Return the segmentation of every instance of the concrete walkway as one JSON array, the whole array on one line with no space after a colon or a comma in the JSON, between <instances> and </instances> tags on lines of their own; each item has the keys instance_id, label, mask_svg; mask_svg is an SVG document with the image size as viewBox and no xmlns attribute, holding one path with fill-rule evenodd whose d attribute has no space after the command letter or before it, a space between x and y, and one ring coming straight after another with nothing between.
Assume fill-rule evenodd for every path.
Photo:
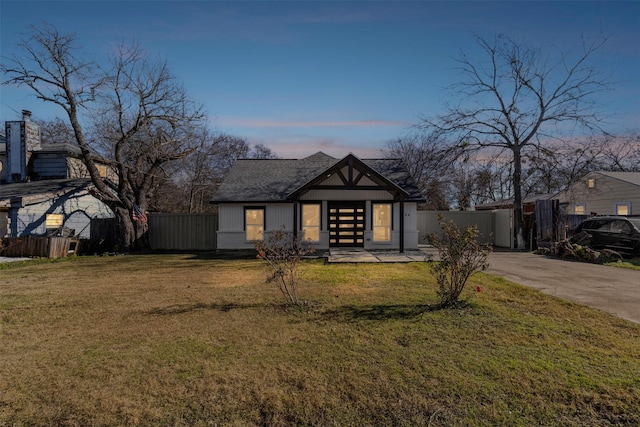
<instances>
[{"instance_id":1,"label":"concrete walkway","mask_svg":"<svg viewBox=\"0 0 640 427\"><path fill-rule=\"evenodd\" d=\"M428 261L427 255L421 251L409 251L402 253L391 251L375 251L371 252L361 248L330 248L327 258L329 263L378 263L382 262L387 263L403 263L421 261Z\"/></svg>"},{"instance_id":2,"label":"concrete walkway","mask_svg":"<svg viewBox=\"0 0 640 427\"><path fill-rule=\"evenodd\" d=\"M0 263L11 262L24 261L29 260L32 258L18 257L5 257L1 256L0 259Z\"/></svg>"}]
</instances>

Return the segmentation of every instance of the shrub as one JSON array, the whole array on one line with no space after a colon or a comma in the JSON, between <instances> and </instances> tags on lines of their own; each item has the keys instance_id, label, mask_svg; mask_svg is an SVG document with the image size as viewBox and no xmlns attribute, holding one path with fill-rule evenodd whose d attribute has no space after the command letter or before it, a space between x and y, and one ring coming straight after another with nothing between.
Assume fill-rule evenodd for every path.
<instances>
[{"instance_id":1,"label":"shrub","mask_svg":"<svg viewBox=\"0 0 640 427\"><path fill-rule=\"evenodd\" d=\"M478 241L479 233L477 226L467 226L462 232L453 221L445 221L444 217L440 214L439 223L443 231L442 241L435 233L427 236L430 242L439 252L440 261L432 264L431 269L438 283L438 293L441 307L457 307L460 303L459 298L469 277L474 273L487 267L487 259L490 249L489 245L483 244Z\"/></svg>"},{"instance_id":2,"label":"shrub","mask_svg":"<svg viewBox=\"0 0 640 427\"><path fill-rule=\"evenodd\" d=\"M309 244L302 242L295 236L291 233L286 231L283 225L282 229L271 231L267 240L259 241L256 242L256 249L258 253L258 258L264 259L269 265L271 272L267 279L267 283L275 282L289 304L296 305L301 305L297 294L297 290L299 279L299 268L302 257L315 251Z\"/></svg>"}]
</instances>

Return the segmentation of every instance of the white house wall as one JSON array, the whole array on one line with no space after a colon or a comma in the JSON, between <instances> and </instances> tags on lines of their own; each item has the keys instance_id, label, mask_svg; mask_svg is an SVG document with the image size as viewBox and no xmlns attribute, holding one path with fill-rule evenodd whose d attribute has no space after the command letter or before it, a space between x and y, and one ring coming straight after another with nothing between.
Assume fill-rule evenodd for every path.
<instances>
[{"instance_id":1,"label":"white house wall","mask_svg":"<svg viewBox=\"0 0 640 427\"><path fill-rule=\"evenodd\" d=\"M404 207L404 216L400 217L400 203L393 203L393 218L391 238L391 242L377 242L373 241L373 233L371 225L372 211L372 202L368 201L365 208L366 223L364 248L372 250L397 250L400 246L400 221L404 219L404 246L405 250L418 249L419 232L417 228L417 204L413 202L405 202ZM379 198L374 201L379 201Z\"/></svg>"}]
</instances>

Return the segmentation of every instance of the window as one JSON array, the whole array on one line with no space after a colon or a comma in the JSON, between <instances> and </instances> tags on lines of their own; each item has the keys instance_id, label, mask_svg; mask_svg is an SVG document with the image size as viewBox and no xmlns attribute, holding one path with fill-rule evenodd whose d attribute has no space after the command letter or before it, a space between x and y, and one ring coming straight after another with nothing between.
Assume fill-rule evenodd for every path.
<instances>
[{"instance_id":1,"label":"window","mask_svg":"<svg viewBox=\"0 0 640 427\"><path fill-rule=\"evenodd\" d=\"M630 202L622 202L620 203L615 203L615 214L618 215L625 216L630 215L631 211L631 206Z\"/></svg>"},{"instance_id":2,"label":"window","mask_svg":"<svg viewBox=\"0 0 640 427\"><path fill-rule=\"evenodd\" d=\"M98 164L96 166L98 170L100 177L104 177L103 178L107 177L107 166Z\"/></svg>"},{"instance_id":3,"label":"window","mask_svg":"<svg viewBox=\"0 0 640 427\"><path fill-rule=\"evenodd\" d=\"M616 220L611 223L610 227L610 231L613 233L624 233L628 234L632 231L631 225L629 222L622 220Z\"/></svg>"},{"instance_id":4,"label":"window","mask_svg":"<svg viewBox=\"0 0 640 427\"><path fill-rule=\"evenodd\" d=\"M373 240L379 242L387 242L391 241L392 217L392 205L388 203L382 204L373 204Z\"/></svg>"},{"instance_id":5,"label":"window","mask_svg":"<svg viewBox=\"0 0 640 427\"><path fill-rule=\"evenodd\" d=\"M45 220L46 225L46 229L55 229L59 228L63 226L63 215L61 214L47 214Z\"/></svg>"},{"instance_id":6,"label":"window","mask_svg":"<svg viewBox=\"0 0 640 427\"><path fill-rule=\"evenodd\" d=\"M589 189L594 189L595 187L595 178L589 178L587 182L587 185Z\"/></svg>"},{"instance_id":7,"label":"window","mask_svg":"<svg viewBox=\"0 0 640 427\"><path fill-rule=\"evenodd\" d=\"M574 207L574 214L579 215L585 215L586 213L586 205L584 204L576 204Z\"/></svg>"},{"instance_id":8,"label":"window","mask_svg":"<svg viewBox=\"0 0 640 427\"><path fill-rule=\"evenodd\" d=\"M316 242L320 240L321 216L321 204L301 204L302 212L302 219L301 223L304 240L312 241Z\"/></svg>"},{"instance_id":9,"label":"window","mask_svg":"<svg viewBox=\"0 0 640 427\"><path fill-rule=\"evenodd\" d=\"M247 241L263 240L264 236L264 208L245 208L245 233Z\"/></svg>"}]
</instances>

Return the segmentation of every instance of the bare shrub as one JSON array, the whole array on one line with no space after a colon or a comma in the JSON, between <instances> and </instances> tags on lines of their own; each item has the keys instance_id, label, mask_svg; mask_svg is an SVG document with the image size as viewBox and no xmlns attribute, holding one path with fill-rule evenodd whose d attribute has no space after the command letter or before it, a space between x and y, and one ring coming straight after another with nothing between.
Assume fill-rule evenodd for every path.
<instances>
[{"instance_id":1,"label":"bare shrub","mask_svg":"<svg viewBox=\"0 0 640 427\"><path fill-rule=\"evenodd\" d=\"M287 232L284 227L270 232L267 240L259 241L256 242L257 257L266 261L270 268L271 272L267 279L267 283L275 282L288 303L292 305L301 305L297 291L299 280L299 269L302 258L314 252L314 249L307 243L298 239L293 233Z\"/></svg>"},{"instance_id":2,"label":"bare shrub","mask_svg":"<svg viewBox=\"0 0 640 427\"><path fill-rule=\"evenodd\" d=\"M491 246L478 242L479 232L477 226L467 226L462 232L452 220L446 222L440 214L439 223L443 231L443 236L441 240L435 233L427 236L431 243L438 251L440 260L431 266L431 270L435 277L439 287L438 292L441 307L457 307L460 303L459 298L470 276L474 273L487 267L487 259Z\"/></svg>"}]
</instances>

